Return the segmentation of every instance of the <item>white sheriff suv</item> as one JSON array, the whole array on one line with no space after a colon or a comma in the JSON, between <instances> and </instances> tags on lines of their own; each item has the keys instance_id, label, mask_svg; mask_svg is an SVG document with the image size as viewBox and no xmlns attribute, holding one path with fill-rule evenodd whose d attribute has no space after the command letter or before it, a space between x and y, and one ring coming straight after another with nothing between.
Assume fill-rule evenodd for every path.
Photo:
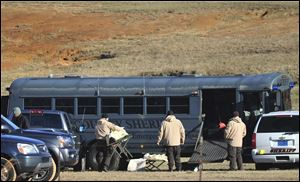
<instances>
[{"instance_id":1,"label":"white sheriff suv","mask_svg":"<svg viewBox=\"0 0 300 182\"><path fill-rule=\"evenodd\" d=\"M280 167L299 166L299 111L278 111L265 114L261 116L256 125L252 137L252 156L255 166L257 170L264 170L275 167Z\"/></svg>"}]
</instances>

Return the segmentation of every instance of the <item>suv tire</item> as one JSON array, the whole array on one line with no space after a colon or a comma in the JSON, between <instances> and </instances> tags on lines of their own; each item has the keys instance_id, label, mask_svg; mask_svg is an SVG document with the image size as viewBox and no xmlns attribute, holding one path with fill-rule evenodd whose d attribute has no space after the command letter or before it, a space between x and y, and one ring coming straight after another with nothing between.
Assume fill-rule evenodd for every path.
<instances>
[{"instance_id":1,"label":"suv tire","mask_svg":"<svg viewBox=\"0 0 300 182\"><path fill-rule=\"evenodd\" d=\"M15 181L17 177L16 171L14 165L7 159L3 157L1 157L1 181Z\"/></svg>"}]
</instances>

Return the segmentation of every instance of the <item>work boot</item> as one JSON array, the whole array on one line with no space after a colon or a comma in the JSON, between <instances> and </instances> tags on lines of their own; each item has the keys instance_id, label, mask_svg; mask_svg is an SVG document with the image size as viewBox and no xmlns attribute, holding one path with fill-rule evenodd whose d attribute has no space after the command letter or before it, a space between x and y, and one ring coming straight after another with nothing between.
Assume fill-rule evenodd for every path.
<instances>
[{"instance_id":1,"label":"work boot","mask_svg":"<svg viewBox=\"0 0 300 182\"><path fill-rule=\"evenodd\" d=\"M105 168L104 166L103 171L104 172L108 172L109 171L106 166Z\"/></svg>"}]
</instances>

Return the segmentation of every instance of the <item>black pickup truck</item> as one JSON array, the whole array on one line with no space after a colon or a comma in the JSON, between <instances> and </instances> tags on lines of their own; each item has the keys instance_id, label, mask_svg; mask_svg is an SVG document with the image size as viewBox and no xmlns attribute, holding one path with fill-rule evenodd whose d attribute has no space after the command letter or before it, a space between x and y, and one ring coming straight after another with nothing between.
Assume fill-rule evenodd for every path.
<instances>
[{"instance_id":1,"label":"black pickup truck","mask_svg":"<svg viewBox=\"0 0 300 182\"><path fill-rule=\"evenodd\" d=\"M56 110L34 109L26 109L22 111L22 115L27 118L30 124L30 129L34 130L53 131L57 131L66 133L71 135L75 142L75 146L77 150L78 148L79 154L79 161L77 165L73 166L73 169L76 171L85 170L85 168L90 168L93 170L98 170L98 163L103 160L103 153L98 151L95 147L95 143L91 143L91 146L88 146L86 141L90 141L91 136L94 140L94 134L85 134L84 129L82 125L79 126L72 122L72 115L63 111ZM112 157L111 163L109 167L110 170L118 170L122 164L123 169L127 168L126 162L120 160L119 154L114 153ZM13 118L13 113L9 114L9 118Z\"/></svg>"},{"instance_id":2,"label":"black pickup truck","mask_svg":"<svg viewBox=\"0 0 300 182\"><path fill-rule=\"evenodd\" d=\"M56 170L54 179L52 180L56 180L59 176L61 170L63 170L68 167L72 167L78 163L79 159L78 151L75 147L75 143L73 137L69 133L53 131L46 131L27 129L21 129L8 119L2 115L1 116L1 127L5 124L10 131L9 133L15 135L28 137L37 139L41 140L45 142L51 155L54 160L56 166Z\"/></svg>"}]
</instances>

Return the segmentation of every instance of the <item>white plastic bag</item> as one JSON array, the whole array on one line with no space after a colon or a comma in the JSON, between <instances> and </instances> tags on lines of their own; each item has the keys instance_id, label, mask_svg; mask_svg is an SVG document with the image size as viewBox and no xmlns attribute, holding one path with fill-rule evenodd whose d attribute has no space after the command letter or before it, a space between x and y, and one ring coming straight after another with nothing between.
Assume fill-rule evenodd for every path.
<instances>
[{"instance_id":1,"label":"white plastic bag","mask_svg":"<svg viewBox=\"0 0 300 182\"><path fill-rule=\"evenodd\" d=\"M127 168L128 171L144 171L146 166L146 159L141 158L139 159L132 159L130 160L128 165Z\"/></svg>"}]
</instances>

